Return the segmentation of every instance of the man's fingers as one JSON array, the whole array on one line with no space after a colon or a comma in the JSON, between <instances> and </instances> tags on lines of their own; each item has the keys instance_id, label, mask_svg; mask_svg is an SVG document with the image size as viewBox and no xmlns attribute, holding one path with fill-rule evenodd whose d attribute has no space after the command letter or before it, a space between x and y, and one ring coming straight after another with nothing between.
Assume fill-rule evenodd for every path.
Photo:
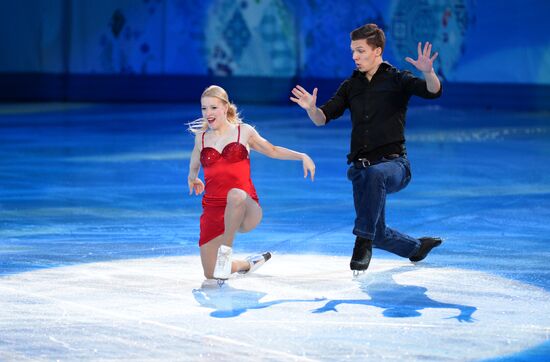
<instances>
[{"instance_id":1,"label":"man's fingers","mask_svg":"<svg viewBox=\"0 0 550 362\"><path fill-rule=\"evenodd\" d=\"M418 52L418 56L420 56L422 53L421 42L418 42L417 48Z\"/></svg>"},{"instance_id":2,"label":"man's fingers","mask_svg":"<svg viewBox=\"0 0 550 362\"><path fill-rule=\"evenodd\" d=\"M299 85L296 85L296 88L302 92L304 93L308 93L306 90L306 89Z\"/></svg>"},{"instance_id":3,"label":"man's fingers","mask_svg":"<svg viewBox=\"0 0 550 362\"><path fill-rule=\"evenodd\" d=\"M433 62L438 56L438 52L435 52L433 56L431 56L433 57L429 59Z\"/></svg>"},{"instance_id":4,"label":"man's fingers","mask_svg":"<svg viewBox=\"0 0 550 362\"><path fill-rule=\"evenodd\" d=\"M408 57L406 57L405 60L410 63L414 65L415 63L415 62L412 58Z\"/></svg>"},{"instance_id":5,"label":"man's fingers","mask_svg":"<svg viewBox=\"0 0 550 362\"><path fill-rule=\"evenodd\" d=\"M293 88L292 90L292 94L296 96L296 97L300 97L303 93L296 88Z\"/></svg>"}]
</instances>

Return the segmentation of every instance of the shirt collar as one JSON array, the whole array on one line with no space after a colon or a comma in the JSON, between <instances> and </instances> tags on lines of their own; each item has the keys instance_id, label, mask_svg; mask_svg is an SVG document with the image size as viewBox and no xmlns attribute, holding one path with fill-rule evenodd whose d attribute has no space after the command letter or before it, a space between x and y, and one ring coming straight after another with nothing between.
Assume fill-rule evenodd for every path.
<instances>
[{"instance_id":1,"label":"shirt collar","mask_svg":"<svg viewBox=\"0 0 550 362\"><path fill-rule=\"evenodd\" d=\"M391 64L385 61L383 61L379 66L379 67L376 73L375 74L386 71L394 66L391 65ZM365 78L365 72L362 72L358 70L354 70L352 76L354 78Z\"/></svg>"}]
</instances>

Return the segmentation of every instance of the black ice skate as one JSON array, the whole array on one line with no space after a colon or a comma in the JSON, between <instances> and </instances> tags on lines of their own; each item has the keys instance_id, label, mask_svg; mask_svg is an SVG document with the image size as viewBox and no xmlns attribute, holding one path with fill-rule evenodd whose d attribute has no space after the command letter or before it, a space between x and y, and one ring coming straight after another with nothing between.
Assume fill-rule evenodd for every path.
<instances>
[{"instance_id":1,"label":"black ice skate","mask_svg":"<svg viewBox=\"0 0 550 362\"><path fill-rule=\"evenodd\" d=\"M353 276L358 276L362 272L368 269L372 255L372 241L361 237L357 237L355 243L352 256L350 263L350 268L353 272Z\"/></svg>"},{"instance_id":2,"label":"black ice skate","mask_svg":"<svg viewBox=\"0 0 550 362\"><path fill-rule=\"evenodd\" d=\"M434 248L440 245L443 241L440 237L422 237L418 239L422 242L421 243L420 247L416 254L410 257L409 260L412 262L418 262L424 259L430 252Z\"/></svg>"}]
</instances>

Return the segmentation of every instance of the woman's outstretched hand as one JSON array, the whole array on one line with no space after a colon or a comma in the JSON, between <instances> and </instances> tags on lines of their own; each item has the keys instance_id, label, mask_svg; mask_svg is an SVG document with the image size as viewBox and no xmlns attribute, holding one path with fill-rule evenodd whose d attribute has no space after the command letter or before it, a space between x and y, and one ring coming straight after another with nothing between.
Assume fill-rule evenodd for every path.
<instances>
[{"instance_id":1,"label":"woman's outstretched hand","mask_svg":"<svg viewBox=\"0 0 550 362\"><path fill-rule=\"evenodd\" d=\"M311 178L311 180L314 181L315 171L315 165L312 159L306 154L305 153L302 159L304 174L304 178L307 178L309 171Z\"/></svg>"},{"instance_id":2,"label":"woman's outstretched hand","mask_svg":"<svg viewBox=\"0 0 550 362\"><path fill-rule=\"evenodd\" d=\"M194 190L195 194L196 195L197 195L201 194L204 190L204 185L202 181L198 178L196 178L192 179L188 178L189 191L189 195L192 195Z\"/></svg>"}]
</instances>

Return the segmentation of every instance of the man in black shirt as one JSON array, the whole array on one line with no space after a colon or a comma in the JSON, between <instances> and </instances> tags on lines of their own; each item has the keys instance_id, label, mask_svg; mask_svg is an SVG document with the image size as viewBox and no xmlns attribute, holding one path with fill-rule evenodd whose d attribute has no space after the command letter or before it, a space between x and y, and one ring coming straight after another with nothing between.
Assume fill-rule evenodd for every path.
<instances>
[{"instance_id":1,"label":"man in black shirt","mask_svg":"<svg viewBox=\"0 0 550 362\"><path fill-rule=\"evenodd\" d=\"M352 56L357 68L350 77L343 82L330 100L319 108L316 106L317 88L310 93L298 84L292 91L293 95L290 99L307 111L308 115L315 125L322 126L339 117L348 109L351 113L352 129L350 152L347 157L350 165L347 176L352 181L356 216L353 233L357 236L350 265L355 274L368 268L374 246L408 258L414 262L424 259L431 250L442 243L441 238L425 237L416 239L385 226L385 207L386 195L399 191L408 185L411 177L410 166L406 153L404 133L406 112L410 96L415 95L424 98L438 98L442 91L440 82L433 68L433 63L439 53L431 54L432 45L426 41L425 46L418 42L418 59L414 60L408 57L405 59L423 73L425 79L418 78L408 71L400 71L381 59L385 44L385 33L374 24L367 24L351 32L351 46Z\"/></svg>"}]
</instances>

